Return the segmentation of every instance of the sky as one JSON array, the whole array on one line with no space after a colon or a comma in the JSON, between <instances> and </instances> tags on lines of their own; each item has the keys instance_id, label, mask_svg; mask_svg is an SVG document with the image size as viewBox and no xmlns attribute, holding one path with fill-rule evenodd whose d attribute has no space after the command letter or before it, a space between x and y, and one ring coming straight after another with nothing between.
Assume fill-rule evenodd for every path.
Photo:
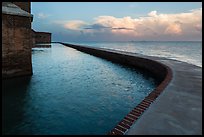
<instances>
[{"instance_id":1,"label":"sky","mask_svg":"<svg viewBox=\"0 0 204 137\"><path fill-rule=\"evenodd\" d=\"M102 41L202 41L202 2L31 2L31 12L34 17L32 24L32 28L37 31L52 32L52 41L58 41L67 42L71 41L75 42Z\"/></svg>"}]
</instances>

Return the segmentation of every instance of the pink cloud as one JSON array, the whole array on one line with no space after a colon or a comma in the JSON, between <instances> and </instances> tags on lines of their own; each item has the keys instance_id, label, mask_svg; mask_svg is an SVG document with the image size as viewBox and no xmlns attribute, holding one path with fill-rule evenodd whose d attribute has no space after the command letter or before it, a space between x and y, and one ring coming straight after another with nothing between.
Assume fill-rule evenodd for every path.
<instances>
[{"instance_id":1,"label":"pink cloud","mask_svg":"<svg viewBox=\"0 0 204 137\"><path fill-rule=\"evenodd\" d=\"M198 24L202 21L202 9L196 9L190 11L186 13L168 14L158 14L157 11L152 11L145 17L135 18L135 19L130 17L116 18L112 16L101 16L97 18L95 22L108 27L117 27L132 28L130 29L112 30L113 33L130 34L130 35L139 36L153 35L156 33L155 32L160 35L173 35L171 34L179 35L192 32L195 31L195 24ZM202 28L201 24L200 26L197 25L196 28L198 30L202 29ZM143 31L148 29L152 31Z\"/></svg>"},{"instance_id":2,"label":"pink cloud","mask_svg":"<svg viewBox=\"0 0 204 137\"><path fill-rule=\"evenodd\" d=\"M202 25L200 24L196 24L195 27L196 30L200 32L202 32Z\"/></svg>"},{"instance_id":3,"label":"pink cloud","mask_svg":"<svg viewBox=\"0 0 204 137\"><path fill-rule=\"evenodd\" d=\"M64 25L64 28L72 30L80 30L81 28L80 27L86 24L88 24L83 21L77 20L71 20L73 21L69 21L62 25Z\"/></svg>"},{"instance_id":4,"label":"pink cloud","mask_svg":"<svg viewBox=\"0 0 204 137\"><path fill-rule=\"evenodd\" d=\"M179 24L173 23L175 24L171 24L166 28L165 33L168 34L176 34L180 35L182 32L181 25Z\"/></svg>"},{"instance_id":5,"label":"pink cloud","mask_svg":"<svg viewBox=\"0 0 204 137\"><path fill-rule=\"evenodd\" d=\"M192 37L202 36L202 8L198 8L200 9L189 10L191 11L183 13L167 14L163 14L159 13L155 10L150 12L145 16L137 18L133 18L129 16L120 18L118 18L111 16L100 16L96 18L95 18L94 22L91 23L87 23L83 21L77 20L73 20L68 22L64 22L63 24L64 28L79 31L80 29L84 33L94 34L99 33L104 33L104 35L107 33L111 33L114 35L122 36L134 38L144 38L142 39L149 38L162 37L162 38L170 36L177 36L182 38L189 37L192 35ZM83 29L86 28L88 29Z\"/></svg>"}]
</instances>

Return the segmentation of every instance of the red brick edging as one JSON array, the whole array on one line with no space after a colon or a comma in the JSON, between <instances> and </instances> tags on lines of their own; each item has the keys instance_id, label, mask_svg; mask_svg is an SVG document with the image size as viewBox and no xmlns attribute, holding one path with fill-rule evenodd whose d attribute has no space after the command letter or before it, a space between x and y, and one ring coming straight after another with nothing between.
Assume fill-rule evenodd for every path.
<instances>
[{"instance_id":1,"label":"red brick edging","mask_svg":"<svg viewBox=\"0 0 204 137\"><path fill-rule=\"evenodd\" d=\"M131 127L139 118L144 112L155 100L163 91L168 84L172 78L172 71L169 67L164 65L160 63L162 65L166 68L167 72L165 79L160 83L158 87L152 91L149 95L144 98L140 104L139 104L123 118L109 133L108 131L108 135L124 135Z\"/></svg>"}]
</instances>

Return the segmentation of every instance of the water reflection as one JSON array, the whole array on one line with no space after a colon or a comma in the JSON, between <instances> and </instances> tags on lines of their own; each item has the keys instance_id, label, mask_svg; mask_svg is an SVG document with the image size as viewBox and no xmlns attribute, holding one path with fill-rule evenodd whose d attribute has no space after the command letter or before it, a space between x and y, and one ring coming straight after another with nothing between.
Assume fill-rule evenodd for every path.
<instances>
[{"instance_id":1,"label":"water reflection","mask_svg":"<svg viewBox=\"0 0 204 137\"><path fill-rule=\"evenodd\" d=\"M29 100L29 94L28 90L31 78L30 76L26 77L17 78L5 80L2 81L2 121L3 119L2 126L4 127L3 129L3 133L11 133L11 135L13 131L11 130L15 128L15 126L16 126L20 124L19 121L23 121L24 119L25 114L27 111L27 100Z\"/></svg>"}]
</instances>

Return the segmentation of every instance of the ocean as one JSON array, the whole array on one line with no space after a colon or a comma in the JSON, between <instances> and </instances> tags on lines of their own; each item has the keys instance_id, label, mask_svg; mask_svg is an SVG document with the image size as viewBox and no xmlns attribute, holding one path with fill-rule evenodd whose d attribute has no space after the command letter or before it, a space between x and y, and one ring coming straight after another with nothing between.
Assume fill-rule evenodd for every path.
<instances>
[{"instance_id":1,"label":"ocean","mask_svg":"<svg viewBox=\"0 0 204 137\"><path fill-rule=\"evenodd\" d=\"M69 43L82 45L91 46L105 48L112 49L129 52L142 54L145 55L152 56L156 56L168 58L177 60L189 63L197 66L202 67L202 42L192 41L132 41L130 42L66 42Z\"/></svg>"}]
</instances>

